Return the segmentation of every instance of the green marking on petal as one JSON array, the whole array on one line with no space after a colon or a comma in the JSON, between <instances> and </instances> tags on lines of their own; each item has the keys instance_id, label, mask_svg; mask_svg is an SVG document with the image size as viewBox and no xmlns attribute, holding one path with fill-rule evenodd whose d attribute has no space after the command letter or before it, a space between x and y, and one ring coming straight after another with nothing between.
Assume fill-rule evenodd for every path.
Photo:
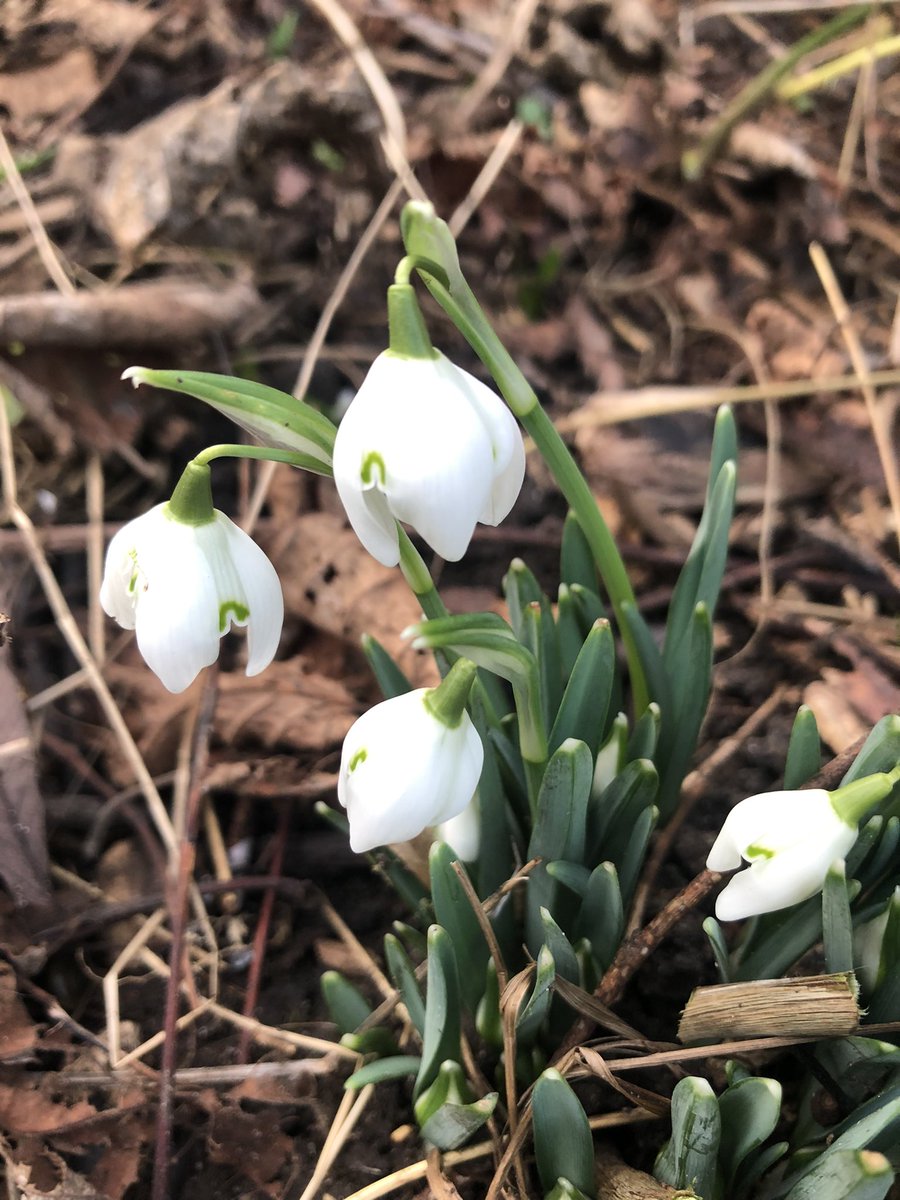
<instances>
[{"instance_id":1,"label":"green marking on petal","mask_svg":"<svg viewBox=\"0 0 900 1200\"><path fill-rule=\"evenodd\" d=\"M775 851L759 844L752 844L745 849L744 856L747 860L760 859L772 859L775 855Z\"/></svg>"},{"instance_id":2,"label":"green marking on petal","mask_svg":"<svg viewBox=\"0 0 900 1200\"><path fill-rule=\"evenodd\" d=\"M367 759L367 750L364 748L359 748L352 757L349 763L348 770L349 772L353 772L356 768L359 765Z\"/></svg>"},{"instance_id":3,"label":"green marking on petal","mask_svg":"<svg viewBox=\"0 0 900 1200\"><path fill-rule=\"evenodd\" d=\"M132 548L127 555L131 560L132 564L131 573L127 586L128 595L133 595L136 589L139 572L136 549Z\"/></svg>"},{"instance_id":4,"label":"green marking on petal","mask_svg":"<svg viewBox=\"0 0 900 1200\"><path fill-rule=\"evenodd\" d=\"M383 486L386 481L386 468L382 456L376 451L369 451L363 460L360 473L362 481L366 486L371 486L378 482ZM380 474L380 480L376 481L373 477L376 471Z\"/></svg>"},{"instance_id":5,"label":"green marking on petal","mask_svg":"<svg viewBox=\"0 0 900 1200\"><path fill-rule=\"evenodd\" d=\"M233 618L239 624L245 623L249 617L249 608L238 601L232 600L221 603L219 610L219 629L220 633L224 633L227 629L230 618Z\"/></svg>"}]
</instances>

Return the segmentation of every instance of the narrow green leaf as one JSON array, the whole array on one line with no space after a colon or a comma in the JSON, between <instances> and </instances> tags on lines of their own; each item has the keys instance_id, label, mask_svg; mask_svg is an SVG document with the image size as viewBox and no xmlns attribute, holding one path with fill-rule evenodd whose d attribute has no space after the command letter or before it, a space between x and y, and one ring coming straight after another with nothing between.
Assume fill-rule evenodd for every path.
<instances>
[{"instance_id":1,"label":"narrow green leaf","mask_svg":"<svg viewBox=\"0 0 900 1200\"><path fill-rule=\"evenodd\" d=\"M384 697L388 699L413 691L413 685L388 652L375 638L365 633L362 638L362 648Z\"/></svg>"},{"instance_id":2,"label":"narrow green leaf","mask_svg":"<svg viewBox=\"0 0 900 1200\"><path fill-rule=\"evenodd\" d=\"M730 955L721 927L716 919L711 916L704 920L702 927L710 943L713 953L720 982L724 984L732 982Z\"/></svg>"},{"instance_id":3,"label":"narrow green leaf","mask_svg":"<svg viewBox=\"0 0 900 1200\"><path fill-rule=\"evenodd\" d=\"M420 1065L420 1059L416 1056L396 1056L392 1058L383 1058L367 1064L351 1075L344 1083L344 1090L357 1090L370 1084L385 1082L415 1075Z\"/></svg>"},{"instance_id":4,"label":"narrow green leaf","mask_svg":"<svg viewBox=\"0 0 900 1200\"><path fill-rule=\"evenodd\" d=\"M663 728L657 760L660 765L659 809L662 822L667 822L677 807L682 782L692 759L709 699L713 652L712 643L712 625L709 612L703 604L697 604L688 633L683 639L672 665L672 702L674 709L669 715L663 706Z\"/></svg>"},{"instance_id":5,"label":"narrow green leaf","mask_svg":"<svg viewBox=\"0 0 900 1200\"><path fill-rule=\"evenodd\" d=\"M544 725L549 728L562 699L562 671L556 627L550 607L546 599L528 604L522 616L522 630L520 635L522 642L535 656L540 684L541 709Z\"/></svg>"},{"instance_id":6,"label":"narrow green leaf","mask_svg":"<svg viewBox=\"0 0 900 1200\"><path fill-rule=\"evenodd\" d=\"M661 715L659 705L652 702L636 724L627 743L626 752L626 760L645 759L653 761L658 741L661 722Z\"/></svg>"},{"instance_id":7,"label":"narrow green leaf","mask_svg":"<svg viewBox=\"0 0 900 1200\"><path fill-rule=\"evenodd\" d=\"M673 1092L671 1112L672 1136L657 1158L653 1173L658 1180L676 1189L691 1189L704 1200L714 1200L717 1163L721 1133L721 1122L718 1102L708 1082L702 1078L688 1076L678 1082Z\"/></svg>"},{"instance_id":8,"label":"narrow green leaf","mask_svg":"<svg viewBox=\"0 0 900 1200\"><path fill-rule=\"evenodd\" d=\"M563 680L568 681L584 640L579 611L570 589L567 584L560 584L557 599L557 617L556 624L561 668Z\"/></svg>"},{"instance_id":9,"label":"narrow green leaf","mask_svg":"<svg viewBox=\"0 0 900 1200\"><path fill-rule=\"evenodd\" d=\"M472 697L471 712L472 719L482 739L484 758L478 789L481 839L477 861L473 867L477 894L482 898L488 896L513 874L514 866L513 836L510 826L507 798L498 767L495 742L489 735L487 723L476 688Z\"/></svg>"},{"instance_id":10,"label":"narrow green leaf","mask_svg":"<svg viewBox=\"0 0 900 1200\"><path fill-rule=\"evenodd\" d=\"M822 757L821 744L815 714L807 705L801 705L794 720L787 753L784 774L784 786L786 790L798 789L817 774L821 766Z\"/></svg>"},{"instance_id":11,"label":"narrow green leaf","mask_svg":"<svg viewBox=\"0 0 900 1200\"><path fill-rule=\"evenodd\" d=\"M568 981L577 984L579 980L579 967L576 954L569 940L555 921L548 910L542 908L541 915L544 937L544 943L551 952L556 969L557 974Z\"/></svg>"},{"instance_id":12,"label":"narrow green leaf","mask_svg":"<svg viewBox=\"0 0 900 1200\"><path fill-rule=\"evenodd\" d=\"M614 958L624 932L624 914L623 903L616 870L612 862L603 862L590 875L579 915L572 935L577 939L588 937L593 953L602 970L606 970Z\"/></svg>"},{"instance_id":13,"label":"narrow green leaf","mask_svg":"<svg viewBox=\"0 0 900 1200\"><path fill-rule=\"evenodd\" d=\"M448 843L437 841L432 844L429 855L429 869L435 920L446 932L453 946L458 967L461 994L469 1011L474 1014L482 995L489 950L479 923L452 864L461 862Z\"/></svg>"},{"instance_id":14,"label":"narrow green leaf","mask_svg":"<svg viewBox=\"0 0 900 1200\"><path fill-rule=\"evenodd\" d=\"M493 958L488 958L485 976L485 985L475 1015L475 1025L480 1038L490 1046L498 1050L503 1047L503 1027L499 1004L500 997L497 970Z\"/></svg>"},{"instance_id":15,"label":"narrow green leaf","mask_svg":"<svg viewBox=\"0 0 900 1200\"><path fill-rule=\"evenodd\" d=\"M719 1097L719 1109L721 1121L721 1137L718 1162L723 1175L723 1194L728 1195L746 1158L764 1142L774 1131L780 1116L782 1095L781 1085L775 1079L750 1077L733 1084Z\"/></svg>"},{"instance_id":16,"label":"narrow green leaf","mask_svg":"<svg viewBox=\"0 0 900 1200\"><path fill-rule=\"evenodd\" d=\"M589 881L591 872L584 865L558 860L546 864L547 871L552 879L580 897L584 897Z\"/></svg>"},{"instance_id":17,"label":"narrow green leaf","mask_svg":"<svg viewBox=\"0 0 900 1200\"><path fill-rule=\"evenodd\" d=\"M372 1014L372 1008L359 990L337 971L330 970L323 973L320 979L320 986L331 1020L335 1023L342 1034L353 1032Z\"/></svg>"},{"instance_id":18,"label":"narrow green leaf","mask_svg":"<svg viewBox=\"0 0 900 1200\"><path fill-rule=\"evenodd\" d=\"M862 1150L846 1149L822 1156L811 1170L788 1194L786 1200L881 1200L888 1195L894 1181L894 1173L888 1160L880 1153Z\"/></svg>"},{"instance_id":19,"label":"narrow green leaf","mask_svg":"<svg viewBox=\"0 0 900 1200\"><path fill-rule=\"evenodd\" d=\"M414 1089L415 1099L436 1079L441 1062L449 1059L457 1063L461 1059L460 1040L461 999L458 968L452 942L445 930L435 923L428 931L427 988L422 1058Z\"/></svg>"},{"instance_id":20,"label":"narrow green leaf","mask_svg":"<svg viewBox=\"0 0 900 1200\"><path fill-rule=\"evenodd\" d=\"M592 1199L596 1196L594 1169L594 1148L589 1124L582 1105L562 1075L551 1067L542 1073L535 1085L532 1098L533 1135L536 1160L542 1187L545 1193L551 1191L560 1179L568 1180L576 1189Z\"/></svg>"},{"instance_id":21,"label":"narrow green leaf","mask_svg":"<svg viewBox=\"0 0 900 1200\"><path fill-rule=\"evenodd\" d=\"M634 642L639 661L649 689L649 700L656 701L665 717L671 705L671 692L669 678L659 649L644 619L634 604L627 601L621 605L621 614Z\"/></svg>"},{"instance_id":22,"label":"narrow green leaf","mask_svg":"<svg viewBox=\"0 0 900 1200\"><path fill-rule=\"evenodd\" d=\"M587 832L585 861L613 860L614 856L610 851L610 846L622 850L632 831L630 823L636 815L653 804L657 794L658 778L656 769L652 762L643 759L628 763L608 787L598 796L591 795L587 817Z\"/></svg>"},{"instance_id":23,"label":"narrow green leaf","mask_svg":"<svg viewBox=\"0 0 900 1200\"><path fill-rule=\"evenodd\" d=\"M412 963L398 938L392 934L387 934L384 940L385 956L389 974L402 999L413 1025L421 1037L425 1026L425 1006Z\"/></svg>"},{"instance_id":24,"label":"narrow green leaf","mask_svg":"<svg viewBox=\"0 0 900 1200\"><path fill-rule=\"evenodd\" d=\"M551 1191L546 1193L544 1200L590 1200L587 1196L577 1188L567 1179L559 1179Z\"/></svg>"},{"instance_id":25,"label":"narrow green leaf","mask_svg":"<svg viewBox=\"0 0 900 1200\"><path fill-rule=\"evenodd\" d=\"M868 1022L884 1022L900 1020L900 886L894 890L887 912L887 918L881 940L876 986L869 1000L867 1018Z\"/></svg>"},{"instance_id":26,"label":"narrow green leaf","mask_svg":"<svg viewBox=\"0 0 900 1200\"><path fill-rule=\"evenodd\" d=\"M618 860L619 885L624 906L628 906L631 902L646 855L651 835L657 823L659 814L656 806L650 806L639 813L635 819L633 829L624 851Z\"/></svg>"},{"instance_id":27,"label":"narrow green leaf","mask_svg":"<svg viewBox=\"0 0 900 1200\"><path fill-rule=\"evenodd\" d=\"M567 739L555 752L548 763L538 797L535 822L528 850L528 858L540 856L546 861L559 860L582 862L584 853L586 813L593 773L593 762L590 750L582 741Z\"/></svg>"},{"instance_id":28,"label":"narrow green leaf","mask_svg":"<svg viewBox=\"0 0 900 1200\"><path fill-rule=\"evenodd\" d=\"M590 546L574 513L570 510L565 518L561 542L560 565L560 580L567 585L578 584L596 593L598 584L596 568Z\"/></svg>"},{"instance_id":29,"label":"narrow green leaf","mask_svg":"<svg viewBox=\"0 0 900 1200\"><path fill-rule=\"evenodd\" d=\"M727 537L733 508L734 486L734 467L737 451L736 428L731 410L724 406L717 412L704 508L690 551L677 581L669 607L665 643L665 661L671 675L674 665L674 657L688 632L696 605L712 595L711 608L715 604L721 577L715 578L719 562L724 564L724 554L727 550Z\"/></svg>"},{"instance_id":30,"label":"narrow green leaf","mask_svg":"<svg viewBox=\"0 0 900 1200\"><path fill-rule=\"evenodd\" d=\"M444 1152L453 1150L465 1144L492 1116L498 1100L498 1092L492 1092L481 1099L464 1105L449 1103L442 1105L421 1127L421 1133L424 1140Z\"/></svg>"},{"instance_id":31,"label":"narrow green leaf","mask_svg":"<svg viewBox=\"0 0 900 1200\"><path fill-rule=\"evenodd\" d=\"M849 892L843 862L832 864L826 876L822 894L822 909L823 933L826 970L830 973L841 973L853 970L852 923Z\"/></svg>"},{"instance_id":32,"label":"narrow green leaf","mask_svg":"<svg viewBox=\"0 0 900 1200\"><path fill-rule=\"evenodd\" d=\"M130 378L136 386L143 383L200 399L226 416L266 444L294 451L311 459L310 468L329 474L336 430L328 419L308 404L276 389L245 379L212 373L183 371L163 371L133 366L122 377Z\"/></svg>"},{"instance_id":33,"label":"narrow green leaf","mask_svg":"<svg viewBox=\"0 0 900 1200\"><path fill-rule=\"evenodd\" d=\"M528 643L523 634L524 614L531 604L547 600L534 574L520 558L514 558L502 582L504 596L506 600L510 623L517 639Z\"/></svg>"},{"instance_id":34,"label":"narrow green leaf","mask_svg":"<svg viewBox=\"0 0 900 1200\"><path fill-rule=\"evenodd\" d=\"M548 1016L553 995L553 986L556 976L555 964L551 952L545 943L541 948L537 956L534 981L530 995L521 1008L516 1020L516 1040L519 1045L528 1046L535 1042Z\"/></svg>"},{"instance_id":35,"label":"narrow green leaf","mask_svg":"<svg viewBox=\"0 0 900 1200\"><path fill-rule=\"evenodd\" d=\"M883 718L876 724L850 768L841 781L842 785L875 773L892 770L900 760L900 715L890 715Z\"/></svg>"},{"instance_id":36,"label":"narrow green leaf","mask_svg":"<svg viewBox=\"0 0 900 1200\"><path fill-rule=\"evenodd\" d=\"M549 735L549 748L552 753L566 738L578 738L587 745L592 754L596 754L605 727L614 679L615 661L615 644L608 621L599 621L586 638L576 659Z\"/></svg>"}]
</instances>

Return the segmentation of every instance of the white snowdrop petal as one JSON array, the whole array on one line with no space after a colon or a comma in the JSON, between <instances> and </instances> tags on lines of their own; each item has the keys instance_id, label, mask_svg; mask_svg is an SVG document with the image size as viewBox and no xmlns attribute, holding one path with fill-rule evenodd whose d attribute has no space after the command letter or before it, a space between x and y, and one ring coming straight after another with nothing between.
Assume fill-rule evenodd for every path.
<instances>
[{"instance_id":1,"label":"white snowdrop petal","mask_svg":"<svg viewBox=\"0 0 900 1200\"><path fill-rule=\"evenodd\" d=\"M477 859L480 847L481 834L480 809L477 793L462 812L446 821L441 822L436 832L441 841L445 841L463 862L473 862Z\"/></svg>"},{"instance_id":2,"label":"white snowdrop petal","mask_svg":"<svg viewBox=\"0 0 900 1200\"><path fill-rule=\"evenodd\" d=\"M250 677L258 674L270 664L277 650L283 625L284 607L282 588L276 570L268 558L252 538L220 513L224 527L230 556L241 585L241 594L248 615L242 621L232 609L231 616L235 624L246 625L248 630L248 653L246 673ZM220 593L220 629L222 624L222 607L229 600Z\"/></svg>"},{"instance_id":3,"label":"white snowdrop petal","mask_svg":"<svg viewBox=\"0 0 900 1200\"><path fill-rule=\"evenodd\" d=\"M218 602L214 576L207 561L197 553L192 528L171 522L172 528L166 545L141 549L138 558L146 575L145 589L138 603L136 629L138 646L147 663L171 692L181 692L192 683L201 669L215 661L219 651Z\"/></svg>"}]
</instances>

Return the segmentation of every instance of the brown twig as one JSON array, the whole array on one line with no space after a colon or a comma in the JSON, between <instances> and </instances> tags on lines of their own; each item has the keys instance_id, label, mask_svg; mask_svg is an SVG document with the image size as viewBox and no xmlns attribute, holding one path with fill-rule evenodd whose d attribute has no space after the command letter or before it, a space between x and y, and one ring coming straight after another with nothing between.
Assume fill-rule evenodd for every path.
<instances>
[{"instance_id":1,"label":"brown twig","mask_svg":"<svg viewBox=\"0 0 900 1200\"><path fill-rule=\"evenodd\" d=\"M605 1005L611 1006L620 998L632 976L680 920L704 898L723 878L721 873L704 869L674 897L646 926L622 943L613 961L595 990L594 995ZM593 1025L592 1020L582 1017L577 1020L561 1044L555 1057L557 1062L569 1051L590 1036Z\"/></svg>"},{"instance_id":2,"label":"brown twig","mask_svg":"<svg viewBox=\"0 0 900 1200\"><path fill-rule=\"evenodd\" d=\"M175 871L169 874L168 902L171 931L171 968L167 983L164 1016L164 1033L151 1196L152 1200L167 1200L169 1193L169 1173L175 1089L174 1081L177 1058L177 1029L182 959L184 951L188 902L192 883L203 791L203 782L208 761L209 741L217 695L217 671L214 667L208 673L195 730L193 762L183 831L177 850Z\"/></svg>"},{"instance_id":3,"label":"brown twig","mask_svg":"<svg viewBox=\"0 0 900 1200\"><path fill-rule=\"evenodd\" d=\"M251 961L244 1004L242 1012L245 1017L253 1017L258 1001L266 948L277 889L271 885L264 892L253 940ZM270 872L273 882L278 880L282 872L292 807L289 803L283 803L280 808L276 831L274 836ZM245 1029L241 1035L236 1060L240 1064L246 1063L252 1039L249 1030Z\"/></svg>"}]
</instances>

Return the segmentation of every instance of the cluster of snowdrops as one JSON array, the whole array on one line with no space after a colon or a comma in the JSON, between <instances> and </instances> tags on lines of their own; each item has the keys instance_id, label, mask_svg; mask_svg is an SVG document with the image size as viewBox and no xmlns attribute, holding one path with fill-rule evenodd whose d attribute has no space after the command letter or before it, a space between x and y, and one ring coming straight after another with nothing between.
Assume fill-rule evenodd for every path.
<instances>
[{"instance_id":1,"label":"cluster of snowdrops","mask_svg":"<svg viewBox=\"0 0 900 1200\"><path fill-rule=\"evenodd\" d=\"M552 1062L574 1018L555 985L561 980L590 994L604 977L624 939L627 914L654 830L673 816L707 707L712 667L712 618L723 574L734 496L737 447L733 418L725 409L716 420L705 509L671 604L662 645L640 616L623 562L586 483L527 382L491 328L463 275L452 236L428 205L410 203L401 220L406 252L387 296L389 348L377 358L337 429L312 406L259 384L223 376L131 368L128 378L197 396L231 417L260 442L210 447L188 464L170 500L122 527L110 543L100 601L108 614L135 633L142 656L168 689L181 692L217 657L220 639L233 625L247 627L247 674L263 672L278 650L284 604L276 570L252 539L212 505L210 464L225 455L275 460L333 478L350 523L367 551L386 566L399 566L421 605L423 620L408 632L414 645L434 652L442 679L435 688L414 689L384 649L369 638L365 648L386 698L355 722L344 742L334 820L347 828L353 851L372 854L410 905L411 921L386 939L385 955L422 1052L405 1054L390 1030L370 1024L368 1003L350 982L332 974L322 984L341 1032L368 1060L348 1085L411 1076L415 1115L425 1140L445 1150L461 1144L492 1116L531 1089L535 1154L542 1196L595 1196L588 1117ZM746 922L734 947L711 917L706 927L722 981L778 976L825 936L828 967L849 971L862 966L869 1011L884 1021L900 1018L898 873L900 718L881 721L837 790L804 787L822 765L815 720L803 709L787 752L784 790L742 799L731 808L708 855L708 869L734 873L716 899L718 920ZM818 1190L825 1198L886 1196L895 1166L877 1150L900 1120L900 1054L892 1044L860 1036L843 1057L856 1067L857 1120L842 1116L850 1137L807 1118L800 1140L765 1145L780 1118L780 1087L732 1063L727 1090L718 1099L694 1076L682 1081L673 1098L672 1133L656 1164L659 1179L709 1200L750 1193L759 1181L794 1200ZM462 559L478 522L497 525L511 512L524 479L522 426L542 454L569 505L560 554L560 587L552 603L525 564L515 559L503 581L508 614L449 614L406 527L444 560ZM480 357L501 395L433 349L411 280L417 275ZM390 847L427 831L434 831L428 880L419 879ZM499 1088L479 1098L464 1066L461 1038L467 1029ZM736 1151L728 1120L737 1094L757 1105L754 1133ZM702 1153L691 1151L692 1122L712 1102L714 1133ZM524 979L513 1021L502 1020L505 989L513 977ZM499 894L524 862L532 862L522 898ZM424 991L415 964L427 960ZM891 1101L871 1107L887 1086Z\"/></svg>"}]
</instances>

